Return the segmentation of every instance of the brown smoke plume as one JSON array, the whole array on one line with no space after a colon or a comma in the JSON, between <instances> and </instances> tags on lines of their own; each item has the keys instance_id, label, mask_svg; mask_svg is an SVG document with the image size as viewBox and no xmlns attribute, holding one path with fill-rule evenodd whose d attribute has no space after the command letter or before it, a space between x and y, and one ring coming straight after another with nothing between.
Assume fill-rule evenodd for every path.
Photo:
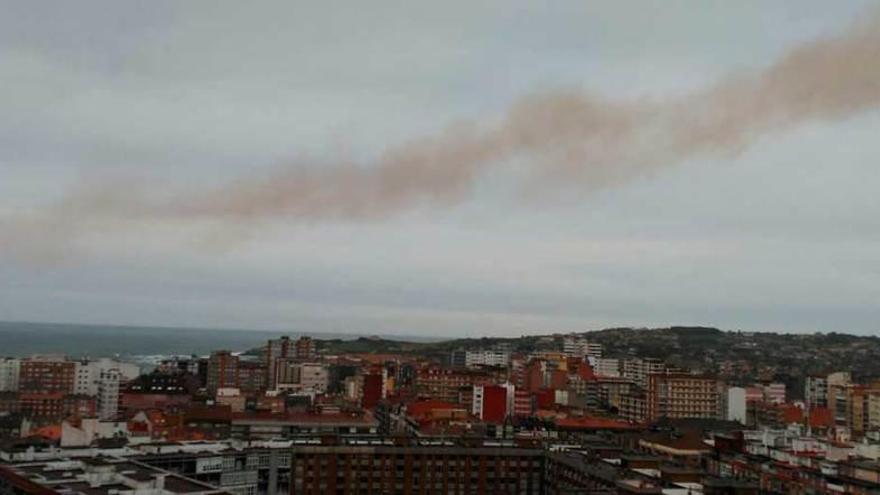
<instances>
[{"instance_id":1,"label":"brown smoke plume","mask_svg":"<svg viewBox=\"0 0 880 495\"><path fill-rule=\"evenodd\" d=\"M440 134L394 148L370 164L346 163L320 167L294 164L266 178L242 178L217 189L178 197L159 198L146 193L119 193L118 184L100 185L70 195L55 207L16 220L0 234L0 248L20 246L26 253L63 236L77 236L82 230L132 222L171 219L189 219L228 222L274 217L308 220L378 218L417 207L454 204L467 198L475 181L489 169L503 170L513 162L527 164L529 187L543 190L563 184L591 190L623 182L702 154L735 153L770 131L785 129L807 121L840 119L880 105L880 18L858 24L840 36L813 41L796 49L757 73L733 75L708 88L675 99L646 101L614 101L573 91L524 98L495 124L456 124Z\"/></svg>"}]
</instances>

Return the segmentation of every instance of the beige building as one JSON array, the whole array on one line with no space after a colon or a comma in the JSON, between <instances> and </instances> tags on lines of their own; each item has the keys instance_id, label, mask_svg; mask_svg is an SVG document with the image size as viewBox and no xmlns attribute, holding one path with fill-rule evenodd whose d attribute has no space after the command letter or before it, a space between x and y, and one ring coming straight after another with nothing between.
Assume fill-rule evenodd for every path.
<instances>
[{"instance_id":1,"label":"beige building","mask_svg":"<svg viewBox=\"0 0 880 495\"><path fill-rule=\"evenodd\" d=\"M648 375L647 404L647 410L648 418L652 420L663 417L672 418L721 418L721 386L717 378L712 376L681 373L659 373Z\"/></svg>"}]
</instances>

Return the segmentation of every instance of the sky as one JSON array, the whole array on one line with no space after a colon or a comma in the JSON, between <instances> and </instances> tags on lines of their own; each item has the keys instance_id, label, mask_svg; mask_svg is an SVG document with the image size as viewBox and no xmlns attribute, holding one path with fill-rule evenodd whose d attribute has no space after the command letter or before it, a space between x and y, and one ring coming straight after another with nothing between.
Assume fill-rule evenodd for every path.
<instances>
[{"instance_id":1,"label":"sky","mask_svg":"<svg viewBox=\"0 0 880 495\"><path fill-rule=\"evenodd\" d=\"M864 334L880 333L880 106L876 68L821 66L816 71L783 70L828 47L816 44L861 29L861 55L878 52L880 1L575 1L317 2L155 1L0 2L0 231L0 320L210 327L429 336L493 336L590 330L612 326L706 325L754 331L840 331ZM839 88L827 106L811 90ZM851 88L864 89L864 99L851 98Z\"/></svg>"}]
</instances>

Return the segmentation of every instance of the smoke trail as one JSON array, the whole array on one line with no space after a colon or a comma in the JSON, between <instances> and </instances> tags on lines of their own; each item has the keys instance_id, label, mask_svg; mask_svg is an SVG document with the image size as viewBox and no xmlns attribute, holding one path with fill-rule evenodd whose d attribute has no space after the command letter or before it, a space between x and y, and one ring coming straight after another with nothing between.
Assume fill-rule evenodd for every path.
<instances>
[{"instance_id":1,"label":"smoke trail","mask_svg":"<svg viewBox=\"0 0 880 495\"><path fill-rule=\"evenodd\" d=\"M310 221L379 218L421 206L438 207L466 200L476 179L490 169L504 170L513 160L528 164L528 187L546 191L564 184L590 190L617 184L701 154L735 153L768 132L786 129L807 121L840 119L880 105L880 18L852 26L848 33L803 44L760 72L732 75L710 87L678 98L652 101L616 101L577 92L562 92L522 99L494 124L459 124L437 135L394 148L371 164L343 163L332 166L296 163L265 178L243 178L216 189L178 197L162 198L115 184L103 184L72 194L54 207L17 219L0 234L0 248L18 246L19 251L40 251L46 244L77 235L84 230L147 220L208 220L222 223L276 217Z\"/></svg>"}]
</instances>

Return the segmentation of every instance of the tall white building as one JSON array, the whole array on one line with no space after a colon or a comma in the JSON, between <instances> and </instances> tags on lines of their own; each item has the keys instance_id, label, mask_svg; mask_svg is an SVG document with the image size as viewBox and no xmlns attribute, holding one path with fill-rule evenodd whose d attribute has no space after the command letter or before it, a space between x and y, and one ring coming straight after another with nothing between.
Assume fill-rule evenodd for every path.
<instances>
[{"instance_id":1,"label":"tall white building","mask_svg":"<svg viewBox=\"0 0 880 495\"><path fill-rule=\"evenodd\" d=\"M74 387L74 393L92 396L97 396L101 373L108 370L117 370L119 374L119 378L121 382L126 382L134 379L138 377L140 373L140 369L136 364L127 363L111 358L98 358L100 359L76 361L76 365Z\"/></svg>"},{"instance_id":2,"label":"tall white building","mask_svg":"<svg viewBox=\"0 0 880 495\"><path fill-rule=\"evenodd\" d=\"M746 389L741 387L729 387L727 395L727 404L726 419L732 421L737 421L743 424L746 424L747 418L747 412Z\"/></svg>"},{"instance_id":3,"label":"tall white building","mask_svg":"<svg viewBox=\"0 0 880 495\"><path fill-rule=\"evenodd\" d=\"M0 392L7 391L18 391L19 385L20 359L14 358L2 358L0 361Z\"/></svg>"},{"instance_id":4,"label":"tall white building","mask_svg":"<svg viewBox=\"0 0 880 495\"><path fill-rule=\"evenodd\" d=\"M76 362L74 385L74 393L96 397L98 415L102 419L114 419L118 412L119 394L121 385L136 378L140 372L139 366L130 363L126 363L110 358L101 358L94 360L84 360Z\"/></svg>"},{"instance_id":5,"label":"tall white building","mask_svg":"<svg viewBox=\"0 0 880 495\"><path fill-rule=\"evenodd\" d=\"M111 419L115 418L118 412L119 396L120 384L122 377L120 370L113 368L99 370L97 384L97 411L100 419Z\"/></svg>"}]
</instances>

